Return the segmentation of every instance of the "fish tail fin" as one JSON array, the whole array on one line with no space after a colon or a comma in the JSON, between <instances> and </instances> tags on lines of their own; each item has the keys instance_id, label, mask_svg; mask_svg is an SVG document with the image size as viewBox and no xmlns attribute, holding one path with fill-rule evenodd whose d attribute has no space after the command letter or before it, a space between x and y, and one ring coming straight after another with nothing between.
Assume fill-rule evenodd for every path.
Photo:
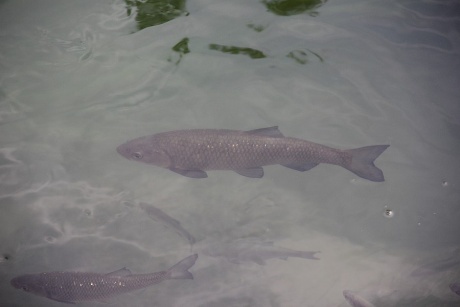
<instances>
[{"instance_id":1,"label":"fish tail fin","mask_svg":"<svg viewBox=\"0 0 460 307\"><path fill-rule=\"evenodd\" d=\"M194 265L199 255L195 254L194 254L182 260L173 266L167 271L170 279L193 279L193 275L187 270L190 268Z\"/></svg>"},{"instance_id":2,"label":"fish tail fin","mask_svg":"<svg viewBox=\"0 0 460 307\"><path fill-rule=\"evenodd\" d=\"M301 258L316 260L320 260L320 258L316 257L315 253L316 254L321 252L319 251L300 251L299 256Z\"/></svg>"},{"instance_id":3,"label":"fish tail fin","mask_svg":"<svg viewBox=\"0 0 460 307\"><path fill-rule=\"evenodd\" d=\"M374 146L370 146L347 150L345 151L352 155L351 162L349 165L343 166L347 169L360 177L364 178L371 181L378 182L384 182L384 176L382 170L378 168L374 165L374 160L386 150L390 145L376 145Z\"/></svg>"}]
</instances>

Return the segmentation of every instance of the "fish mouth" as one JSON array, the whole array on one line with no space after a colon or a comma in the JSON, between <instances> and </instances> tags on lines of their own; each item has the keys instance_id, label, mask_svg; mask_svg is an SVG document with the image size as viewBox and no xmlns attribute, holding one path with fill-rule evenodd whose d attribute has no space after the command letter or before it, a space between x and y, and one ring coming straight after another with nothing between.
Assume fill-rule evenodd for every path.
<instances>
[{"instance_id":1,"label":"fish mouth","mask_svg":"<svg viewBox=\"0 0 460 307\"><path fill-rule=\"evenodd\" d=\"M123 151L124 153L123 146L124 145L119 145L116 149L116 150L120 155L124 156Z\"/></svg>"},{"instance_id":2,"label":"fish mouth","mask_svg":"<svg viewBox=\"0 0 460 307\"><path fill-rule=\"evenodd\" d=\"M17 289L21 288L21 285L18 279L16 278L12 278L14 279L11 279L10 283L13 287Z\"/></svg>"}]
</instances>

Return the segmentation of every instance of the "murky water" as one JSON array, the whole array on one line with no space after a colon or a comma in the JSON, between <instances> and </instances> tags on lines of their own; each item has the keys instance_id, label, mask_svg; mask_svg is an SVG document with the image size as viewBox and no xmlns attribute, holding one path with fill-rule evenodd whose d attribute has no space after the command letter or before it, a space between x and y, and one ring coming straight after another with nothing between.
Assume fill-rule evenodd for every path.
<instances>
[{"instance_id":1,"label":"murky water","mask_svg":"<svg viewBox=\"0 0 460 307\"><path fill-rule=\"evenodd\" d=\"M62 304L12 288L10 279L18 275L60 270L69 271L110 272L126 266L135 274L164 270L194 252L200 256L191 270L195 280L172 280L107 301L112 306L346 306L343 290L349 290L377 306L458 306L460 299L448 286L460 281L460 175L460 114L459 95L460 7L456 1L238 1L82 1L1 1L0 6L0 258L0 294L2 306L58 306ZM303 174L280 166L266 166L263 179L250 179L228 171L209 171L207 179L190 179L161 168L128 161L116 153L115 148L129 139L164 131L193 128L219 128L247 130L277 125L285 136L295 137L342 149L381 144L391 145L375 163L384 171L386 182L368 182L337 166L322 164ZM281 253L289 251L319 251L318 260L304 259L294 252L284 261ZM147 215L140 202L152 205L168 215ZM99 306L99 302L85 302L79 306Z\"/></svg>"}]
</instances>

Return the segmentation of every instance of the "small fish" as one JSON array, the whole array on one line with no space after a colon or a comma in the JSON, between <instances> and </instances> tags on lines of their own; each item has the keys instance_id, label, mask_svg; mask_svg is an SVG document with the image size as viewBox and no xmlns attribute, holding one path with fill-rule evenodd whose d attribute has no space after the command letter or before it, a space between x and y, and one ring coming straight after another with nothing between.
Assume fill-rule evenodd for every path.
<instances>
[{"instance_id":1,"label":"small fish","mask_svg":"<svg viewBox=\"0 0 460 307\"><path fill-rule=\"evenodd\" d=\"M363 298L357 295L351 291L349 290L344 290L343 293L343 295L349 304L354 307L375 307L374 305Z\"/></svg>"},{"instance_id":2,"label":"small fish","mask_svg":"<svg viewBox=\"0 0 460 307\"><path fill-rule=\"evenodd\" d=\"M449 286L450 289L455 293L460 296L460 283L451 283Z\"/></svg>"},{"instance_id":3,"label":"small fish","mask_svg":"<svg viewBox=\"0 0 460 307\"><path fill-rule=\"evenodd\" d=\"M299 171L307 171L321 163L326 163L342 166L360 177L371 181L380 182L384 181L383 172L374 165L374 160L390 146L388 145L378 145L346 150L336 149L304 140L284 136L276 126L248 131L208 129L182 130L166 132L138 138L127 142L117 147L118 153L129 160L133 160L162 167L187 177L196 178L207 178L206 170L231 170L243 176L254 178L261 178L264 174L262 166L278 164Z\"/></svg>"},{"instance_id":4,"label":"small fish","mask_svg":"<svg viewBox=\"0 0 460 307\"><path fill-rule=\"evenodd\" d=\"M124 293L144 288L161 282L168 279L193 279L193 275L187 270L195 264L198 255L194 254L184 259L165 271L158 272L147 274L132 274L129 270L125 268L106 274L87 272L48 272L36 274L32 274L16 277L11 280L11 285L17 289L21 289L27 292L53 300L65 303L73 303L83 301L103 301L108 298Z\"/></svg>"},{"instance_id":5,"label":"small fish","mask_svg":"<svg viewBox=\"0 0 460 307\"><path fill-rule=\"evenodd\" d=\"M170 216L158 208L146 203L141 202L139 205L147 214L150 218L159 220L168 226L172 227L179 235L183 237L189 241L190 245L193 245L196 241L194 237L186 230L181 226L180 222Z\"/></svg>"},{"instance_id":6,"label":"small fish","mask_svg":"<svg viewBox=\"0 0 460 307\"><path fill-rule=\"evenodd\" d=\"M416 269L410 273L411 276L416 277L421 277L434 274L443 272L448 270L452 270L455 266L456 267L460 266L460 249L457 249L447 258L428 263Z\"/></svg>"},{"instance_id":7,"label":"small fish","mask_svg":"<svg viewBox=\"0 0 460 307\"><path fill-rule=\"evenodd\" d=\"M260 265L265 265L267 260L276 258L286 260L290 257L294 257L307 259L320 260L314 255L320 251L298 251L274 246L272 242L265 242L255 239L239 239L232 243L226 243L213 245L207 248L203 252L207 255L213 257L223 257L230 262L237 264L245 262L254 262Z\"/></svg>"}]
</instances>

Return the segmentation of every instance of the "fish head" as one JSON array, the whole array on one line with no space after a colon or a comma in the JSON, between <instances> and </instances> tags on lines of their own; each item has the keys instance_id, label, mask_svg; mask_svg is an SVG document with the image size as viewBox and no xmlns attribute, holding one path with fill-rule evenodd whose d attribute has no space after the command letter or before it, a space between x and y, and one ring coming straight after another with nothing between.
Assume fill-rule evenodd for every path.
<instances>
[{"instance_id":1,"label":"fish head","mask_svg":"<svg viewBox=\"0 0 460 307\"><path fill-rule=\"evenodd\" d=\"M352 301L353 299L354 301L355 295L352 291L348 290L344 290L343 293L343 295L348 302Z\"/></svg>"},{"instance_id":2,"label":"fish head","mask_svg":"<svg viewBox=\"0 0 460 307\"><path fill-rule=\"evenodd\" d=\"M117 152L122 156L129 160L132 160L149 164L152 164L160 167L167 168L171 166L171 159L167 153L160 145L155 143L153 139L146 137L135 139L127 142L117 147Z\"/></svg>"},{"instance_id":3,"label":"fish head","mask_svg":"<svg viewBox=\"0 0 460 307\"><path fill-rule=\"evenodd\" d=\"M47 297L48 295L47 291L44 286L45 285L39 275L24 275L13 278L10 282L11 284L14 288L18 289L40 296Z\"/></svg>"}]
</instances>

